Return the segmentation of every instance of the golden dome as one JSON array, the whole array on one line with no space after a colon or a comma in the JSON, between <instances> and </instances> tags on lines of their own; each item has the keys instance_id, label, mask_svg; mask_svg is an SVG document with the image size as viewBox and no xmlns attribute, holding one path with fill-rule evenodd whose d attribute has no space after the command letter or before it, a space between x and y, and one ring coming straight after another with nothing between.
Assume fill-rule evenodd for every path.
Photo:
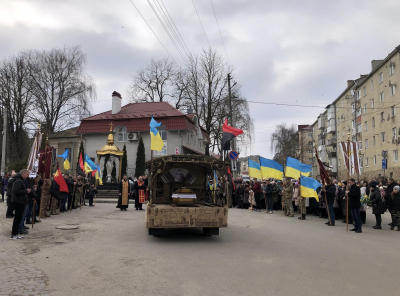
<instances>
[{"instance_id":1,"label":"golden dome","mask_svg":"<svg viewBox=\"0 0 400 296\"><path fill-rule=\"evenodd\" d=\"M110 133L108 136L107 140L107 144L105 145L99 150L97 152L98 155L103 155L110 154L114 155L121 156L123 155L123 151L119 150L119 149L114 143L114 137L112 131L112 124L110 124Z\"/></svg>"}]
</instances>

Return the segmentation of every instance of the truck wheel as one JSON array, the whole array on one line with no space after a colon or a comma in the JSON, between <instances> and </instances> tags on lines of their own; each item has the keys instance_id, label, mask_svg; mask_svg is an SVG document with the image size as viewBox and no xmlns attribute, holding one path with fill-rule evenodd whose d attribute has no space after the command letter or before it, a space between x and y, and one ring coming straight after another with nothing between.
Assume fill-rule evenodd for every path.
<instances>
[{"instance_id":1,"label":"truck wheel","mask_svg":"<svg viewBox=\"0 0 400 296\"><path fill-rule=\"evenodd\" d=\"M164 229L162 228L149 228L148 233L149 235L153 235L154 237L158 237L164 235Z\"/></svg>"},{"instance_id":2,"label":"truck wheel","mask_svg":"<svg viewBox=\"0 0 400 296\"><path fill-rule=\"evenodd\" d=\"M203 228L203 235L208 236L215 235L219 235L219 228Z\"/></svg>"}]
</instances>

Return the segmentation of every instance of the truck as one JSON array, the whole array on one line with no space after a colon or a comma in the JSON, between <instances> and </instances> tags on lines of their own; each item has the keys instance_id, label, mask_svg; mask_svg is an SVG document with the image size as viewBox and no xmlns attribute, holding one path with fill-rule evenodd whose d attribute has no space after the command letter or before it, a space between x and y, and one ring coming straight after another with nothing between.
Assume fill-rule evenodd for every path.
<instances>
[{"instance_id":1,"label":"truck","mask_svg":"<svg viewBox=\"0 0 400 296\"><path fill-rule=\"evenodd\" d=\"M155 158L145 164L150 171L150 178L149 182L150 194L145 215L145 223L149 235L158 236L164 235L165 229L176 228L202 228L204 235L208 236L215 235L219 235L219 228L224 228L228 226L228 207L223 192L209 181L223 175L225 170L225 166L224 162L216 158L203 155L170 155Z\"/></svg>"}]
</instances>

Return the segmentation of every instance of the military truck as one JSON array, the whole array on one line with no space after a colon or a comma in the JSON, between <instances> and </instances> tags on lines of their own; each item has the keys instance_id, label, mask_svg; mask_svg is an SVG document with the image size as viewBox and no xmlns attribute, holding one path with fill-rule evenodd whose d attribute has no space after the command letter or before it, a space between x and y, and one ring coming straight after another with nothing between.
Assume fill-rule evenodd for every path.
<instances>
[{"instance_id":1,"label":"military truck","mask_svg":"<svg viewBox=\"0 0 400 296\"><path fill-rule=\"evenodd\" d=\"M153 159L153 165L151 165L151 161L147 162L147 167L151 171L149 183L150 191L149 202L146 209L145 222L149 235L160 236L164 234L164 230L170 228L203 228L203 235L219 235L219 227L227 227L228 215L228 208L221 191L210 184L209 180L222 175L225 168L223 161L217 159L213 157L198 155L170 155L168 156L158 157Z\"/></svg>"}]
</instances>

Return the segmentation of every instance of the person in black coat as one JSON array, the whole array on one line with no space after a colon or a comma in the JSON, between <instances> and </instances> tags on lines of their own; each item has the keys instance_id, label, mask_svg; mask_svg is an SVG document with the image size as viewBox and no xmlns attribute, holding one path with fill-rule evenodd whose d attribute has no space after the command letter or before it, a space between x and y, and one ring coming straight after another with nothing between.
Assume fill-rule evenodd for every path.
<instances>
[{"instance_id":1,"label":"person in black coat","mask_svg":"<svg viewBox=\"0 0 400 296\"><path fill-rule=\"evenodd\" d=\"M87 194L89 201L89 205L90 207L94 206L93 203L94 196L98 193L97 188L93 186L95 185L92 183L91 183L87 190Z\"/></svg>"},{"instance_id":2,"label":"person in black coat","mask_svg":"<svg viewBox=\"0 0 400 296\"><path fill-rule=\"evenodd\" d=\"M375 229L382 229L381 224L382 220L381 215L384 214L385 210L385 206L382 199L381 195L378 189L377 188L375 183L371 183L370 186L370 201L373 207L373 214L375 215L376 219L376 225L372 227Z\"/></svg>"},{"instance_id":3,"label":"person in black coat","mask_svg":"<svg viewBox=\"0 0 400 296\"><path fill-rule=\"evenodd\" d=\"M25 169L18 174L14 176L15 181L14 181L11 192L11 201L13 205L15 212L14 219L12 227L12 233L10 239L22 239L23 237L18 235L19 231L19 226L22 220L25 211L25 207L27 199L27 195L31 192L31 189L27 188L25 184L24 179L28 178L29 174L29 171Z\"/></svg>"},{"instance_id":4,"label":"person in black coat","mask_svg":"<svg viewBox=\"0 0 400 296\"><path fill-rule=\"evenodd\" d=\"M392 221L389 225L389 226L393 226L394 225L394 221L395 217L392 214L393 211L392 210L388 202L391 194L392 193L394 188L396 184L394 182L393 178L389 178L388 180L388 184L387 189L386 189L384 198L386 203L387 208L391 214L391 217Z\"/></svg>"},{"instance_id":5,"label":"person in black coat","mask_svg":"<svg viewBox=\"0 0 400 296\"><path fill-rule=\"evenodd\" d=\"M323 198L324 199L325 198L324 194L326 193L326 201L328 205L327 208L328 211L329 209L329 216L331 220L331 221L326 222L325 224L331 226L335 226L335 219L334 206L333 208L335 198L336 190L336 188L334 184L333 183L326 186L325 189L322 189L323 193L322 192Z\"/></svg>"},{"instance_id":6,"label":"person in black coat","mask_svg":"<svg viewBox=\"0 0 400 296\"><path fill-rule=\"evenodd\" d=\"M396 185L395 187L394 185L393 191L390 195L388 199L388 206L391 210L391 213L393 221L390 230L393 230L396 225L398 227L398 231L400 231L400 186Z\"/></svg>"},{"instance_id":7,"label":"person in black coat","mask_svg":"<svg viewBox=\"0 0 400 296\"><path fill-rule=\"evenodd\" d=\"M356 233L362 233L362 228L360 212L361 203L360 198L361 200L361 193L360 189L356 184L354 179L350 179L350 186L349 191L346 191L347 196L349 199L348 203L349 209L351 212L354 224L354 228L350 230L355 232Z\"/></svg>"},{"instance_id":8,"label":"person in black coat","mask_svg":"<svg viewBox=\"0 0 400 296\"><path fill-rule=\"evenodd\" d=\"M16 175L15 171L13 171L11 172L11 176L8 180L8 182L6 194L7 200L7 205L6 218L14 218L14 210L13 205L11 201L12 197L12 190L13 184L15 181L15 180L14 176Z\"/></svg>"},{"instance_id":9,"label":"person in black coat","mask_svg":"<svg viewBox=\"0 0 400 296\"><path fill-rule=\"evenodd\" d=\"M238 208L243 208L244 194L244 189L243 184L236 184L237 188L235 193L236 195L236 199L238 203Z\"/></svg>"},{"instance_id":10,"label":"person in black coat","mask_svg":"<svg viewBox=\"0 0 400 296\"><path fill-rule=\"evenodd\" d=\"M273 212L274 201L273 200L273 190L274 188L269 179L267 179L266 184L265 192L266 208L267 213L268 213L272 214Z\"/></svg>"}]
</instances>

